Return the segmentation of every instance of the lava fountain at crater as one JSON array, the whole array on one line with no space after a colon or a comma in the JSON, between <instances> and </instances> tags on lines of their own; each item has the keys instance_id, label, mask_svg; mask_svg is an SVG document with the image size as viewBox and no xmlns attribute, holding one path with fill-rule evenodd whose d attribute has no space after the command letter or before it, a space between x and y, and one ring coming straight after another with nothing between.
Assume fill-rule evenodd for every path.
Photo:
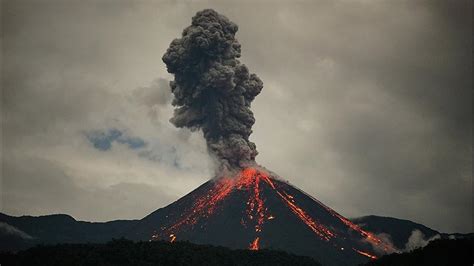
<instances>
[{"instance_id":1,"label":"lava fountain at crater","mask_svg":"<svg viewBox=\"0 0 474 266\"><path fill-rule=\"evenodd\" d=\"M365 231L319 201L264 170L254 167L249 167L240 171L233 177L222 177L215 180L209 181L205 189L193 194L192 200L183 207L181 213L175 214L171 220L152 235L152 239L166 239L172 242L179 239L188 240L190 232L205 228L207 222L211 221L228 208L229 200L235 194L239 194L239 199L244 199L245 204L239 216L241 229L246 231L247 244L244 248L255 250L266 247L271 248L274 226L271 234L266 234L267 225L269 226L281 216L288 220L288 216L293 216L316 238L323 242L327 243L336 250L347 252L354 251L358 254L372 259L377 257L373 253L377 251L392 252L391 247L373 234ZM212 227L205 230L213 230Z\"/></svg>"}]
</instances>

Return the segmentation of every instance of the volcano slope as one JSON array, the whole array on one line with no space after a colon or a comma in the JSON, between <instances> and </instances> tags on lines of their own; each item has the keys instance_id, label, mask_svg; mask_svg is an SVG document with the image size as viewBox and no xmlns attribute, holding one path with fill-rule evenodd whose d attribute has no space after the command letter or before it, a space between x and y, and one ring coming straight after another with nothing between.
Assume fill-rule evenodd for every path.
<instances>
[{"instance_id":1,"label":"volcano slope","mask_svg":"<svg viewBox=\"0 0 474 266\"><path fill-rule=\"evenodd\" d=\"M130 238L137 239L180 241L188 241L200 244L209 244L235 248L284 250L295 254L312 256L325 265L354 265L393 251L390 246L374 235L365 231L314 198L266 171L256 168L246 168L233 177L225 177L209 181L175 202L152 213L143 219L131 233Z\"/></svg>"}]
</instances>

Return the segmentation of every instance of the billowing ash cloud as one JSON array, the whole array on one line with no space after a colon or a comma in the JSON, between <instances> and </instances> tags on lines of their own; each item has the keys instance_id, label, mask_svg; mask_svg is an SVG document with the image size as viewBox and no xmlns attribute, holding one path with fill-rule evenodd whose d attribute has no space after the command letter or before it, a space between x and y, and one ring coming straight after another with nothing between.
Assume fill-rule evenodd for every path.
<instances>
[{"instance_id":1,"label":"billowing ash cloud","mask_svg":"<svg viewBox=\"0 0 474 266\"><path fill-rule=\"evenodd\" d=\"M253 114L250 109L251 103L263 88L263 82L254 74L250 74L248 68L237 60L240 56L240 45L235 38L238 26L212 9L207 9L197 13L192 20L192 25L183 30L182 38L173 40L162 59L167 66L168 72L174 74L175 79L169 83L174 96L173 105L177 107L170 121L177 127L185 127L194 130L202 129L210 153L217 158L220 164L220 170L230 170L248 165L253 163L257 154L256 145L248 140L252 132L251 128L255 121Z\"/></svg>"}]
</instances>

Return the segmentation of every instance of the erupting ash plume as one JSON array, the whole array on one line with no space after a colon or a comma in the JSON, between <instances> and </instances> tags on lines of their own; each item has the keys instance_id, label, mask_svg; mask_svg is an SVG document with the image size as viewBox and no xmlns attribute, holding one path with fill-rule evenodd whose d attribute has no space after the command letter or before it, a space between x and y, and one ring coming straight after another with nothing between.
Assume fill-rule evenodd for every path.
<instances>
[{"instance_id":1,"label":"erupting ash plume","mask_svg":"<svg viewBox=\"0 0 474 266\"><path fill-rule=\"evenodd\" d=\"M170 121L177 127L185 127L194 130L202 129L209 151L219 162L221 171L239 169L253 164L257 154L256 145L248 139L252 132L251 128L255 121L253 114L250 109L251 103L263 88L263 82L254 74L250 74L248 68L237 60L241 54L240 45L235 38L238 26L212 9L207 9L197 13L192 19L192 24L183 31L181 38L173 40L162 59L166 65L168 72L174 74L175 79L169 83L174 96L173 105L177 107Z\"/></svg>"}]
</instances>

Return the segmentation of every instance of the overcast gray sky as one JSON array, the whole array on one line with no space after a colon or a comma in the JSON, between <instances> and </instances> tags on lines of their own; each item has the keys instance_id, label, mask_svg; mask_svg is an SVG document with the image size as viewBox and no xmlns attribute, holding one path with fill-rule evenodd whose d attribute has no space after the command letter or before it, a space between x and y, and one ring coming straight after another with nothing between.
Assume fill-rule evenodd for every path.
<instances>
[{"instance_id":1,"label":"overcast gray sky","mask_svg":"<svg viewBox=\"0 0 474 266\"><path fill-rule=\"evenodd\" d=\"M178 37L196 12L205 8L215 8L240 26L237 37L242 45L242 61L264 81L264 89L251 106L257 119L252 137L259 151L257 161L347 217L374 214L409 219L446 232L472 232L472 10L470 1L383 1L353 0L341 1L131 1L8 1L2 1L2 130L3 136L0 211L11 215L65 213L82 220L98 221L139 218L174 201L210 178L213 172L201 134L175 129L168 121L172 113L171 96L166 82L173 78L167 73L161 58L172 39Z\"/></svg>"}]
</instances>

